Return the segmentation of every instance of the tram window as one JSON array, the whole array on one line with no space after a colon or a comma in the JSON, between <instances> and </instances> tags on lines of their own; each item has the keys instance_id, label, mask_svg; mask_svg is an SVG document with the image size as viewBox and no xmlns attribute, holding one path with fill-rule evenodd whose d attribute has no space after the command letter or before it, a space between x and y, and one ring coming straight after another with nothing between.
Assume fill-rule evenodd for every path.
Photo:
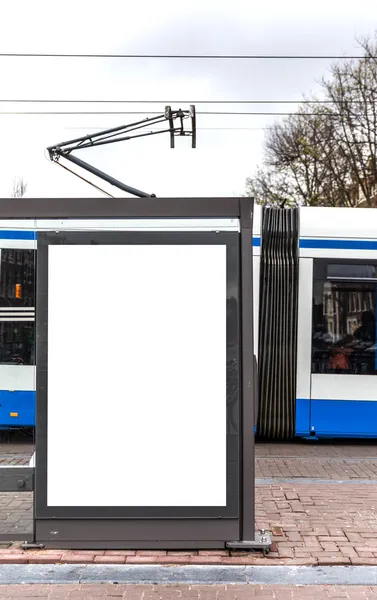
<instances>
[{"instance_id":1,"label":"tram window","mask_svg":"<svg viewBox=\"0 0 377 600\"><path fill-rule=\"evenodd\" d=\"M377 279L377 265L374 265L362 263L350 263L346 264L327 264L327 278L331 280L332 279Z\"/></svg>"},{"instance_id":2,"label":"tram window","mask_svg":"<svg viewBox=\"0 0 377 600\"><path fill-rule=\"evenodd\" d=\"M35 365L34 327L34 322L14 321L0 321L0 364L5 365Z\"/></svg>"},{"instance_id":3,"label":"tram window","mask_svg":"<svg viewBox=\"0 0 377 600\"><path fill-rule=\"evenodd\" d=\"M312 373L377 374L376 339L376 294L377 284L368 280L371 276L371 270L365 270L366 265L360 265L361 269L357 269L358 265L342 265L343 269L337 269L340 278L344 278L340 273L346 273L345 267L349 267L348 276L351 280L350 272L354 273L359 281L339 281L328 279L315 279L313 290L313 325L312 348ZM360 273L363 268L365 282L361 281Z\"/></svg>"},{"instance_id":4,"label":"tram window","mask_svg":"<svg viewBox=\"0 0 377 600\"><path fill-rule=\"evenodd\" d=\"M35 250L1 248L0 253L0 365L35 365L34 344L34 325L35 303Z\"/></svg>"},{"instance_id":5,"label":"tram window","mask_svg":"<svg viewBox=\"0 0 377 600\"><path fill-rule=\"evenodd\" d=\"M0 307L35 307L35 250L1 249L0 278Z\"/></svg>"}]
</instances>

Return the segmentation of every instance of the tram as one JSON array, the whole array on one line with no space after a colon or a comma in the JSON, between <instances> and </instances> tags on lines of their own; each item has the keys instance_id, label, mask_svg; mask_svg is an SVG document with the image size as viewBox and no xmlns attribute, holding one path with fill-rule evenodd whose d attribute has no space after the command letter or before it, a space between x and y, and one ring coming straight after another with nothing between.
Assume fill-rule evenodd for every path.
<instances>
[{"instance_id":1,"label":"tram","mask_svg":"<svg viewBox=\"0 0 377 600\"><path fill-rule=\"evenodd\" d=\"M10 221L0 221L0 430L24 427L33 427L35 423L35 283L35 267L36 233L30 230L30 222Z\"/></svg>"},{"instance_id":2,"label":"tram","mask_svg":"<svg viewBox=\"0 0 377 600\"><path fill-rule=\"evenodd\" d=\"M377 438L377 364L376 341L377 265L377 209L306 207L290 210L267 209L256 206L255 210L254 231L254 295L255 347L258 353L259 373L259 416L257 426L258 435L270 439L285 439L297 436L307 438Z\"/></svg>"},{"instance_id":3,"label":"tram","mask_svg":"<svg viewBox=\"0 0 377 600\"><path fill-rule=\"evenodd\" d=\"M254 333L259 375L259 402L256 434L265 439L290 439L296 436L310 439L344 437L377 438L377 359L376 346L377 264L377 209L368 209L304 207L299 209L278 209L255 206L253 231ZM111 224L99 221L36 221L31 228L30 221L2 220L0 227L0 430L35 426L35 281L38 231L60 229L128 229L130 224L118 219Z\"/></svg>"}]
</instances>

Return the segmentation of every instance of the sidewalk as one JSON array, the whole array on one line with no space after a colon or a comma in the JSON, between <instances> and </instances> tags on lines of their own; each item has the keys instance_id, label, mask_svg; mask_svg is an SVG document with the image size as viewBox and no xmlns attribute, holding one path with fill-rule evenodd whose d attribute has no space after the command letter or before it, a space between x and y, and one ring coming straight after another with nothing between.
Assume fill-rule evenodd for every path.
<instances>
[{"instance_id":1,"label":"sidewalk","mask_svg":"<svg viewBox=\"0 0 377 600\"><path fill-rule=\"evenodd\" d=\"M287 444L261 443L256 446L256 528L270 530L273 535L273 546L270 554L220 551L187 552L127 551L81 551L51 550L22 552L20 544L0 543L0 564L19 563L42 563L187 564L268 565L275 564L304 565L377 565L377 445L352 443L344 444L295 443ZM11 494L2 493L0 497L0 532L19 539L23 532L32 531L32 493ZM18 447L3 447L4 460L11 462L27 458L27 446ZM4 449L10 450L6 459Z\"/></svg>"},{"instance_id":2,"label":"sidewalk","mask_svg":"<svg viewBox=\"0 0 377 600\"><path fill-rule=\"evenodd\" d=\"M125 564L258 564L321 565L377 565L377 484L287 484L258 485L256 489L256 526L273 532L273 550L265 557L260 553L253 553L221 551L178 552L154 551L61 551L57 550L23 551L16 545L0 549L0 563L104 563Z\"/></svg>"},{"instance_id":3,"label":"sidewalk","mask_svg":"<svg viewBox=\"0 0 377 600\"><path fill-rule=\"evenodd\" d=\"M285 586L235 585L166 585L134 585L28 585L0 586L0 600L28 600L33 597L39 600L89 600L109 598L114 600L124 598L128 600L190 600L246 600L250 598L285 600L318 600L336 599L361 600L375 600L377 596L377 587L353 586Z\"/></svg>"},{"instance_id":4,"label":"sidewalk","mask_svg":"<svg viewBox=\"0 0 377 600\"><path fill-rule=\"evenodd\" d=\"M256 478L316 478L336 480L359 479L377 480L377 447L373 442L369 443L325 444L316 442L302 443L257 443L256 448Z\"/></svg>"}]
</instances>

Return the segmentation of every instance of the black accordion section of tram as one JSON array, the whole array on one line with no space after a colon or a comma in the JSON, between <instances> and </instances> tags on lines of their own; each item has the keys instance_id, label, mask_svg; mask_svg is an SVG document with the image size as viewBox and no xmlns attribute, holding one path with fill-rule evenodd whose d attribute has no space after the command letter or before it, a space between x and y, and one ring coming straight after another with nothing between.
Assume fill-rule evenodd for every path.
<instances>
[{"instance_id":1,"label":"black accordion section of tram","mask_svg":"<svg viewBox=\"0 0 377 600\"><path fill-rule=\"evenodd\" d=\"M262 214L260 277L259 322L259 339L258 343L259 367L259 410L257 426L257 437L273 440L285 440L294 437L295 431L296 382L297 370L297 342L299 263L299 209L280 209L264 207Z\"/></svg>"}]
</instances>

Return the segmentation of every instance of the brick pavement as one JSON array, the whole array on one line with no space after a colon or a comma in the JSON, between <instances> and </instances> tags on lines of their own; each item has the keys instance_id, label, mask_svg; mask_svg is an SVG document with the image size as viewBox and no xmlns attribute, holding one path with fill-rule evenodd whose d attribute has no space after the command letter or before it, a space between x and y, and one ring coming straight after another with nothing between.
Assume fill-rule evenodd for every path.
<instances>
[{"instance_id":1,"label":"brick pavement","mask_svg":"<svg viewBox=\"0 0 377 600\"><path fill-rule=\"evenodd\" d=\"M16 540L24 534L30 534L32 530L33 506L33 493L21 492L23 493L0 493L0 536L4 534L9 536L14 535ZM32 433L13 431L0 431L0 466L7 466L28 465L35 449L34 442L34 437Z\"/></svg>"},{"instance_id":2,"label":"brick pavement","mask_svg":"<svg viewBox=\"0 0 377 600\"><path fill-rule=\"evenodd\" d=\"M287 479L300 478L342 480L360 479L377 481L377 457L375 460L367 459L360 460L350 459L342 459L324 458L320 457L318 458L270 458L256 459L256 478L272 478Z\"/></svg>"},{"instance_id":3,"label":"brick pavement","mask_svg":"<svg viewBox=\"0 0 377 600\"><path fill-rule=\"evenodd\" d=\"M269 560L287 559L292 565L292 560L297 564L302 560L302 564L377 564L377 485L342 485L334 484L330 485L283 484L279 485L258 486L256 500L256 527L272 530L276 544L273 552L269 554Z\"/></svg>"},{"instance_id":4,"label":"brick pavement","mask_svg":"<svg viewBox=\"0 0 377 600\"><path fill-rule=\"evenodd\" d=\"M257 478L280 478L275 482L261 483L256 490L256 526L273 532L273 551L265 558L259 554L231 553L225 551L217 553L162 553L158 555L145 552L100 552L76 553L64 551L32 552L22 553L17 546L0 547L0 562L80 562L151 563L156 562L176 564L188 563L229 564L377 564L377 471L376 444L317 444L304 443L281 444L263 443L257 445ZM17 539L32 531L32 493L9 494L2 493L0 497L0 534L6 534ZM13 459L30 455L33 447L22 439L18 444L0 445L0 457ZM335 481L340 479L350 481L346 484L302 483L304 477ZM300 478L297 484L279 481L293 478ZM371 481L368 485L356 482L363 479Z\"/></svg>"},{"instance_id":5,"label":"brick pavement","mask_svg":"<svg viewBox=\"0 0 377 600\"><path fill-rule=\"evenodd\" d=\"M148 551L95 551L78 552L58 550L22 552L16 544L0 550L0 563L82 563L151 564L155 563L170 564L266 564L315 565L377 565L377 485L337 484L326 485L304 484L257 485L256 494L256 527L273 531L273 550L265 557L259 553L216 551L182 552Z\"/></svg>"},{"instance_id":6,"label":"brick pavement","mask_svg":"<svg viewBox=\"0 0 377 600\"><path fill-rule=\"evenodd\" d=\"M24 465L28 463L34 451L34 435L32 432L28 433L13 431L0 431L0 465Z\"/></svg>"},{"instance_id":7,"label":"brick pavement","mask_svg":"<svg viewBox=\"0 0 377 600\"><path fill-rule=\"evenodd\" d=\"M256 478L272 477L287 478L303 477L327 479L377 479L377 443L372 442L364 443L330 443L326 442L316 443L299 441L295 443L257 443L256 448ZM0 438L0 465L24 465L28 463L34 450L33 436L18 435L14 432L3 432Z\"/></svg>"},{"instance_id":8,"label":"brick pavement","mask_svg":"<svg viewBox=\"0 0 377 600\"><path fill-rule=\"evenodd\" d=\"M0 493L0 534L15 535L15 540L23 533L32 533L33 505L33 493L23 492L18 494L10 493Z\"/></svg>"},{"instance_id":9,"label":"brick pavement","mask_svg":"<svg viewBox=\"0 0 377 600\"><path fill-rule=\"evenodd\" d=\"M306 457L359 458L377 457L377 440L362 440L354 441L346 440L333 441L335 440L309 441L298 440L294 442L257 442L256 447L256 457Z\"/></svg>"},{"instance_id":10,"label":"brick pavement","mask_svg":"<svg viewBox=\"0 0 377 600\"><path fill-rule=\"evenodd\" d=\"M377 586L290 586L248 585L113 585L106 584L98 585L74 585L22 585L0 586L0 600L23 600L34 598L41 600L90 600L108 598L124 598L128 600L186 600L247 600L251 598L260 598L282 600L324 600L328 599L337 600L343 599L354 600L375 600L377 596Z\"/></svg>"},{"instance_id":11,"label":"brick pavement","mask_svg":"<svg viewBox=\"0 0 377 600\"><path fill-rule=\"evenodd\" d=\"M352 443L333 444L327 443L295 442L297 443L260 443L256 445L256 478L314 478L338 480L361 479L377 480L377 444L372 442L367 443L359 442L358 444Z\"/></svg>"},{"instance_id":12,"label":"brick pavement","mask_svg":"<svg viewBox=\"0 0 377 600\"><path fill-rule=\"evenodd\" d=\"M256 478L291 478L302 477L340 480L349 479L377 479L377 446L374 442L354 444L304 443L299 442L295 443L258 443L256 447ZM9 441L5 442L3 433L0 444L0 465L23 465L28 464L34 449L32 436L28 441L23 438L16 443L9 433Z\"/></svg>"},{"instance_id":13,"label":"brick pavement","mask_svg":"<svg viewBox=\"0 0 377 600\"><path fill-rule=\"evenodd\" d=\"M285 457L284 455L280 457L256 457L255 466L255 473L257 478L314 478L339 480L352 479L364 479L377 480L377 458L341 458L329 456L291 456ZM0 466L5 465L13 466L20 465L27 465L31 457L31 453L17 454L8 453L5 455L0 455Z\"/></svg>"}]
</instances>

